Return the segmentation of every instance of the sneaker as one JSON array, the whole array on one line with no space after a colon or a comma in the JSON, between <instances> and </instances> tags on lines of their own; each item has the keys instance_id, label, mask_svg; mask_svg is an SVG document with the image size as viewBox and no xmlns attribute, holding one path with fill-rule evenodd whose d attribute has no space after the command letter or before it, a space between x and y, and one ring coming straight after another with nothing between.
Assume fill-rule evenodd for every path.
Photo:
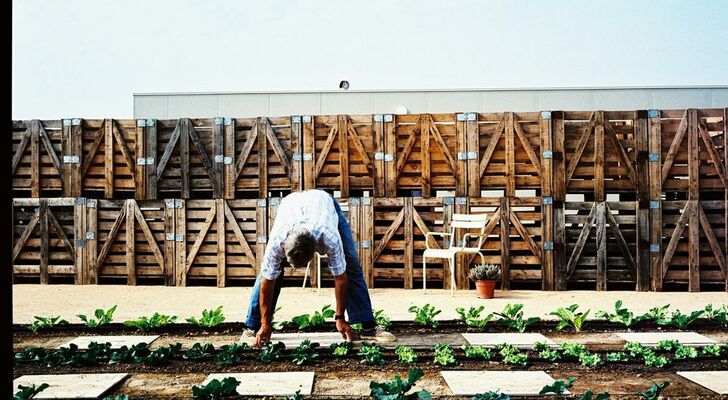
<instances>
[{"instance_id":1,"label":"sneaker","mask_svg":"<svg viewBox=\"0 0 728 400\"><path fill-rule=\"evenodd\" d=\"M255 344L256 340L256 332L250 329L245 328L240 338L239 343L240 344L246 343L247 344L252 347Z\"/></svg>"},{"instance_id":2,"label":"sneaker","mask_svg":"<svg viewBox=\"0 0 728 400\"><path fill-rule=\"evenodd\" d=\"M396 336L389 332L385 330L380 325L368 330L364 329L360 330L360 340L370 340L387 343L396 342L397 340Z\"/></svg>"}]
</instances>

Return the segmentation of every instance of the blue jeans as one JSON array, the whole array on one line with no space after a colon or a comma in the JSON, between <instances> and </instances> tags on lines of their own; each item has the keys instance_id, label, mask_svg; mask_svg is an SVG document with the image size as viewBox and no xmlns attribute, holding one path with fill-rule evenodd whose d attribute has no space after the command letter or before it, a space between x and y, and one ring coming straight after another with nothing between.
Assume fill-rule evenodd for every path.
<instances>
[{"instance_id":1,"label":"blue jeans","mask_svg":"<svg viewBox=\"0 0 728 400\"><path fill-rule=\"evenodd\" d=\"M352 233L350 226L337 201L331 197L339 219L338 229L342 242L346 265L346 271L348 278L348 291L347 312L350 323L361 323L366 326L372 324L374 320L370 299ZM261 315L259 303L260 293L260 288L263 277L259 273L252 291L247 315L246 326L250 329L257 331L261 324ZM281 273L275 283L272 306L274 311L280 293L283 281L283 273Z\"/></svg>"}]
</instances>

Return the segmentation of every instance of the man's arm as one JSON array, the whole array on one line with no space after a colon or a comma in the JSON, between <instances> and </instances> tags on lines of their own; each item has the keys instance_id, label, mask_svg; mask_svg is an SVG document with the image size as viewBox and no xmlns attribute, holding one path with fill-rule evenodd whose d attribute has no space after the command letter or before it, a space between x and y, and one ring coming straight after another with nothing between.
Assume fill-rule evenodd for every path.
<instances>
[{"instance_id":1,"label":"man's arm","mask_svg":"<svg viewBox=\"0 0 728 400\"><path fill-rule=\"evenodd\" d=\"M335 283L336 311L336 315L343 316L347 308L348 290L349 290L348 279L346 272L342 274L334 277ZM338 319L336 322L337 331L339 331L344 339L348 341L353 341L353 332L349 324L343 319Z\"/></svg>"},{"instance_id":2,"label":"man's arm","mask_svg":"<svg viewBox=\"0 0 728 400\"><path fill-rule=\"evenodd\" d=\"M276 281L263 278L261 282L260 289L259 303L261 315L261 326L256 335L256 346L261 347L264 341L270 340L272 329L271 325L272 321L272 312L273 314L272 306Z\"/></svg>"}]
</instances>

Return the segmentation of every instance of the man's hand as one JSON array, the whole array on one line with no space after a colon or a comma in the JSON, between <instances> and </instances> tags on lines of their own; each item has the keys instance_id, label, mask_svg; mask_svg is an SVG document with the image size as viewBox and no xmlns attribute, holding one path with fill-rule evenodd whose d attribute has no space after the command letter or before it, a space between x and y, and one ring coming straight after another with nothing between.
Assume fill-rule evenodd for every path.
<instances>
[{"instance_id":1,"label":"man's hand","mask_svg":"<svg viewBox=\"0 0 728 400\"><path fill-rule=\"evenodd\" d=\"M271 326L268 324L262 324L256 335L256 339L255 346L258 347L262 347L263 343L263 342L268 341L270 340L272 332Z\"/></svg>"},{"instance_id":2,"label":"man's hand","mask_svg":"<svg viewBox=\"0 0 728 400\"><path fill-rule=\"evenodd\" d=\"M354 340L354 333L348 322L347 322L343 320L337 320L336 323L336 327L337 331L341 334L343 339L350 342Z\"/></svg>"}]
</instances>

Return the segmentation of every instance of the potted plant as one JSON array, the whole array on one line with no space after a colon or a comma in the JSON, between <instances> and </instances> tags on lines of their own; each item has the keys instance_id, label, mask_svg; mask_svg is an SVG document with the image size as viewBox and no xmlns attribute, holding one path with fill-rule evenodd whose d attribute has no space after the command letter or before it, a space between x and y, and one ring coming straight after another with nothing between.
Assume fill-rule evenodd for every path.
<instances>
[{"instance_id":1,"label":"potted plant","mask_svg":"<svg viewBox=\"0 0 728 400\"><path fill-rule=\"evenodd\" d=\"M489 299L494 297L495 282L501 278L501 270L499 265L491 264L479 264L469 270L469 278L475 282L479 298Z\"/></svg>"}]
</instances>

